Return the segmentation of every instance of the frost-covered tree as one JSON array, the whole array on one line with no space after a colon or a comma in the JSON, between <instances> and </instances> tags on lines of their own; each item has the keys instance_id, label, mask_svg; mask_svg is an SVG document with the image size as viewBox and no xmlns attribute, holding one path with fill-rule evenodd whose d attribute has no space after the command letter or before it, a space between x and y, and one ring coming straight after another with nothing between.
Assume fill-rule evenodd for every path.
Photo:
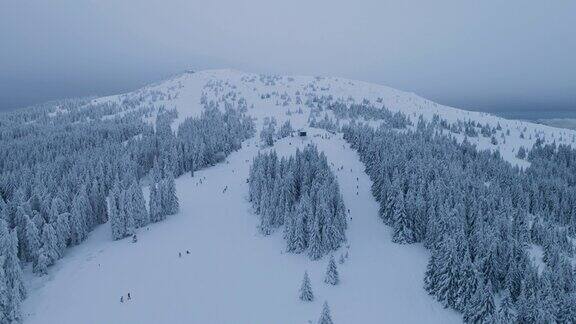
<instances>
[{"instance_id":1,"label":"frost-covered tree","mask_svg":"<svg viewBox=\"0 0 576 324\"><path fill-rule=\"evenodd\" d=\"M288 120L284 122L278 131L278 138L284 138L289 136L292 134L293 130L290 120Z\"/></svg>"},{"instance_id":2,"label":"frost-covered tree","mask_svg":"<svg viewBox=\"0 0 576 324\"><path fill-rule=\"evenodd\" d=\"M162 205L166 215L172 215L177 213L179 209L178 196L177 198L176 191L175 181L171 172L168 172L166 177L163 182L161 182L162 189L163 193L161 194L162 200Z\"/></svg>"},{"instance_id":3,"label":"frost-covered tree","mask_svg":"<svg viewBox=\"0 0 576 324\"><path fill-rule=\"evenodd\" d=\"M464 318L465 322L470 323L489 323L493 321L493 317L495 312L495 308L492 289L490 282L486 285L483 284L481 279L475 294L472 299L469 306L464 312Z\"/></svg>"},{"instance_id":4,"label":"frost-covered tree","mask_svg":"<svg viewBox=\"0 0 576 324\"><path fill-rule=\"evenodd\" d=\"M304 274L303 280L299 291L300 292L299 297L300 300L305 301L313 301L314 297L312 290L311 283L308 274L307 270Z\"/></svg>"},{"instance_id":5,"label":"frost-covered tree","mask_svg":"<svg viewBox=\"0 0 576 324\"><path fill-rule=\"evenodd\" d=\"M15 231L9 232L8 225L4 220L0 219L0 265L2 265L2 269L0 269L0 307L1 313L0 318L4 318L6 323L19 322L21 319L20 302L26 297L26 292L23 281L23 274L17 254L17 237Z\"/></svg>"},{"instance_id":6,"label":"frost-covered tree","mask_svg":"<svg viewBox=\"0 0 576 324\"><path fill-rule=\"evenodd\" d=\"M108 213L110 217L110 223L113 240L118 240L124 238L126 235L126 226L125 209L123 205L123 192L118 181L114 185L109 198L109 202Z\"/></svg>"},{"instance_id":7,"label":"frost-covered tree","mask_svg":"<svg viewBox=\"0 0 576 324\"><path fill-rule=\"evenodd\" d=\"M146 208L144 196L141 188L137 182L133 182L129 188L130 206L130 212L134 220L136 227L141 227L146 225L150 223L150 219L149 214Z\"/></svg>"},{"instance_id":8,"label":"frost-covered tree","mask_svg":"<svg viewBox=\"0 0 576 324\"><path fill-rule=\"evenodd\" d=\"M329 261L325 275L324 282L331 285L336 285L340 282L339 275L334 257L332 256L331 256Z\"/></svg>"},{"instance_id":9,"label":"frost-covered tree","mask_svg":"<svg viewBox=\"0 0 576 324\"><path fill-rule=\"evenodd\" d=\"M517 154L516 155L517 158L521 159L525 159L527 155L526 150L522 145L518 150Z\"/></svg>"},{"instance_id":10,"label":"frost-covered tree","mask_svg":"<svg viewBox=\"0 0 576 324\"><path fill-rule=\"evenodd\" d=\"M263 128L260 133L260 136L261 140L265 146L271 146L274 144L276 121L274 118L266 117L264 120Z\"/></svg>"},{"instance_id":11,"label":"frost-covered tree","mask_svg":"<svg viewBox=\"0 0 576 324\"><path fill-rule=\"evenodd\" d=\"M38 253L40 248L40 244L39 239L40 239L40 235L36 226L27 216L26 219L25 236L24 241L26 250L25 253L25 260L33 262L38 258Z\"/></svg>"},{"instance_id":12,"label":"frost-covered tree","mask_svg":"<svg viewBox=\"0 0 576 324\"><path fill-rule=\"evenodd\" d=\"M47 263L52 264L59 259L61 255L59 243L58 242L57 233L52 224L48 222L44 226L42 230L42 251L50 261Z\"/></svg>"},{"instance_id":13,"label":"frost-covered tree","mask_svg":"<svg viewBox=\"0 0 576 324\"><path fill-rule=\"evenodd\" d=\"M324 302L323 307L323 309L320 317L318 321L318 324L333 324L332 317L331 319L330 309L327 302Z\"/></svg>"},{"instance_id":14,"label":"frost-covered tree","mask_svg":"<svg viewBox=\"0 0 576 324\"><path fill-rule=\"evenodd\" d=\"M154 183L150 185L149 209L150 218L151 222L158 222L158 221L162 220L162 208L161 199L159 191L157 187L157 184Z\"/></svg>"},{"instance_id":15,"label":"frost-covered tree","mask_svg":"<svg viewBox=\"0 0 576 324\"><path fill-rule=\"evenodd\" d=\"M393 219L394 229L393 242L398 243L415 243L415 237L413 229L414 226L411 220L411 216L407 214L405 206L404 196L400 191L395 198L393 210Z\"/></svg>"},{"instance_id":16,"label":"frost-covered tree","mask_svg":"<svg viewBox=\"0 0 576 324\"><path fill-rule=\"evenodd\" d=\"M46 254L43 250L40 250L36 261L34 264L33 271L38 275L46 275L47 273L47 269L50 264L50 260Z\"/></svg>"},{"instance_id":17,"label":"frost-covered tree","mask_svg":"<svg viewBox=\"0 0 576 324\"><path fill-rule=\"evenodd\" d=\"M85 221L89 209L88 202L87 198L82 194L77 194L73 202L72 208L69 219L70 233L71 244L76 245L83 241L86 238L88 231L87 225Z\"/></svg>"},{"instance_id":18,"label":"frost-covered tree","mask_svg":"<svg viewBox=\"0 0 576 324\"><path fill-rule=\"evenodd\" d=\"M501 296L501 300L498 309L494 318L495 322L499 324L512 323L516 323L516 315L514 311L513 304L509 291L505 289Z\"/></svg>"}]
</instances>

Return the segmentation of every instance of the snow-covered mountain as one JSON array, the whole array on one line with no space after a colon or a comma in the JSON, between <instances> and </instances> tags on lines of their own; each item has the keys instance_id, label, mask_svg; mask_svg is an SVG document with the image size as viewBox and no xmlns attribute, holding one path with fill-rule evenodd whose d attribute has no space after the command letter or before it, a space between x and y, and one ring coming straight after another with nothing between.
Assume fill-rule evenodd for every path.
<instances>
[{"instance_id":1,"label":"snow-covered mountain","mask_svg":"<svg viewBox=\"0 0 576 324\"><path fill-rule=\"evenodd\" d=\"M181 211L162 222L139 228L137 244L128 239L112 241L109 223L97 226L84 243L70 248L64 257L48 270L48 276L37 277L26 271L29 294L22 307L24 323L316 323L325 301L329 304L334 323L456 323L462 321L460 314L441 305L423 289L423 279L430 253L420 244L402 245L392 243L392 230L381 221L378 215L379 205L371 193L371 182L358 155L343 138L341 133L308 126L311 110L321 107L320 116L338 120L333 110L325 109L325 104L360 104L402 113L416 126L421 115L427 122L438 118L446 124L442 131L461 141L465 138L480 149L496 150L511 164L527 167L531 164L517 155L520 148L530 149L539 138L545 143L574 145L576 132L522 121L508 120L484 113L472 112L444 106L412 94L365 82L329 77L285 76L266 76L230 70L208 70L196 72L188 72L129 93L93 99L86 106L113 103L121 105L124 110L104 117L112 119L143 108L150 108L144 119L154 125L159 110L176 108L177 117L172 127L175 131L186 118L200 116L206 102L214 101L220 108L245 106L247 114L255 118L257 132L261 130L267 117L273 117L280 125L289 120L293 127L307 132L306 137L290 136L277 140L272 147L263 148L258 134L242 143L242 148L228 156L223 163L195 172L193 178L187 173L175 180ZM248 201L248 178L251 161L260 152L275 150L280 156L288 156L312 143L325 154L337 179L349 215L346 244L333 253L336 257L348 254L343 264L338 265L341 281L336 287L323 282L328 256L314 262L302 254L286 253L281 230L266 238L258 232L258 220ZM312 303L304 303L297 298L304 271L309 273L315 298ZM467 136L453 128L472 121L479 132L484 125L489 135ZM67 114L66 107L59 107L52 115ZM367 118L366 123L376 126L382 121ZM337 123L348 124L351 118L342 118ZM119 300L129 293L131 300Z\"/></svg>"},{"instance_id":2,"label":"snow-covered mountain","mask_svg":"<svg viewBox=\"0 0 576 324\"><path fill-rule=\"evenodd\" d=\"M477 144L480 149L498 149L504 158L512 163L526 165L525 161L517 160L515 156L520 146L530 149L538 138L550 143L574 145L575 131L522 121L506 119L486 113L464 110L446 106L430 101L415 94L405 92L381 85L360 81L334 77L288 76L273 76L253 74L227 69L220 70L188 71L161 82L150 85L130 93L95 99L95 102L119 102L127 98L138 101L143 106L151 105L175 108L178 112L177 124L188 117L199 115L203 108L199 103L203 93L208 94L212 100L232 100L231 93L237 98L245 98L250 106L254 105L254 109L249 113L260 120L267 116L273 116L278 119L280 124L285 119L289 119L299 127L306 127L309 109L304 103L309 98L330 96L348 103L360 103L366 100L378 107L384 107L393 112L400 111L416 122L421 115L429 121L436 114L450 123L470 120L483 125L487 124L493 127L501 126L501 133L497 134L497 140L504 132L505 140L493 146L489 137L468 138L473 144ZM287 111L294 111L300 108L305 110L302 118L285 116ZM298 97L302 103L297 103Z\"/></svg>"}]
</instances>

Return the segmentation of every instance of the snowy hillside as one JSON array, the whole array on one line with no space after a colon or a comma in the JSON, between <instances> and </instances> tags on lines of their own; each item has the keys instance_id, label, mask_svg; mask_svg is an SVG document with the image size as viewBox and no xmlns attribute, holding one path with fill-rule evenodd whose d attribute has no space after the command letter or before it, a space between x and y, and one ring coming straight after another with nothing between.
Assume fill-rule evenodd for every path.
<instances>
[{"instance_id":1,"label":"snowy hillside","mask_svg":"<svg viewBox=\"0 0 576 324\"><path fill-rule=\"evenodd\" d=\"M505 119L487 113L468 111L441 105L413 94L380 85L342 78L299 76L268 76L246 73L233 70L206 70L197 72L186 72L167 80L124 95L100 98L96 102L114 101L119 102L126 98L137 100L141 106L155 105L178 110L177 124L187 117L200 115L202 108L199 103L203 93L208 94L208 100L212 99L216 101L226 100L231 102L236 98L245 98L249 106L254 105L255 110L250 110L250 114L261 120L266 116L274 116L280 123L289 118L297 128L307 124L309 108L305 105L306 99L317 97L332 97L348 103L360 103L366 100L378 107L384 107L392 112L400 111L416 122L420 115L429 120L436 114L449 122L472 120L483 125L487 124L493 127L501 126L502 130L495 136L499 142L496 146L491 144L490 138L478 137L468 139L482 149L498 149L506 160L526 167L527 163L514 158L520 146L530 149L538 138L550 143L576 145L576 131L522 121ZM288 111L295 111L300 108L304 110L303 116L285 116Z\"/></svg>"},{"instance_id":2,"label":"snowy hillside","mask_svg":"<svg viewBox=\"0 0 576 324\"><path fill-rule=\"evenodd\" d=\"M104 121L111 121L144 110L142 120L158 127L162 114L175 108L177 116L170 126L176 132L187 118L200 116L211 101L222 110L233 106L254 118L257 133L219 163L194 172L193 177L188 171L176 179L176 191L180 205L179 212L163 221L135 229L139 240L134 244L130 238L112 240L110 222L96 226L83 243L68 248L63 257L47 270L48 274L39 277L32 273L32 265L24 266L28 296L22 303L22 320L28 323L317 323L325 300L330 307L333 323L462 323L462 315L442 305L422 287L430 253L421 243L406 245L392 243L393 229L382 222L379 213L380 205L373 195L372 183L358 154L338 131L308 126L312 115L342 125L363 121L376 127L386 121L364 115L342 118L334 107L355 104L401 113L409 119L408 130L416 129L421 115L426 122L438 122L437 130L462 142L464 138L481 149L499 151L504 160L524 168L530 165L525 157L517 157L521 148L530 150L537 141L575 146L576 131L505 119L487 114L461 110L440 105L412 94L373 84L339 78L294 76L266 76L230 70L209 70L197 72L187 72L130 93L94 99L82 104L83 110L113 104L122 108L96 117ZM265 237L258 230L258 220L248 200L249 165L258 153L274 150L281 156L288 156L313 143L324 153L338 182L348 213L347 242L332 254L345 262L338 265L341 283L335 286L324 284L324 277L329 257L314 261L303 254L286 253L281 230ZM295 133L274 141L273 147L264 147L259 133L270 119L274 118L279 126L289 121L294 129L306 131L306 137ZM298 291L305 271L309 273L315 300L309 303L298 300ZM70 113L65 106L58 106L47 115L49 119ZM141 183L147 198L151 179L144 167ZM143 135L127 132L124 144L129 145L131 138L140 139Z\"/></svg>"}]
</instances>

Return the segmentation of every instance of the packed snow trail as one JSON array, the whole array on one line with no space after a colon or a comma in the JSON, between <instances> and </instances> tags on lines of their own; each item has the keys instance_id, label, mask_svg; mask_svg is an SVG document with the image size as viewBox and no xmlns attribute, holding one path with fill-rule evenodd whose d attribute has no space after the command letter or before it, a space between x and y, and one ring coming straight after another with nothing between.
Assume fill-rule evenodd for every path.
<instances>
[{"instance_id":1,"label":"packed snow trail","mask_svg":"<svg viewBox=\"0 0 576 324\"><path fill-rule=\"evenodd\" d=\"M186 174L177 179L177 189L180 202L180 212L164 221L138 230L138 243L131 243L131 238L112 242L108 225L99 227L84 244L69 250L68 255L51 268L48 280L34 278L32 291L22 307L26 323L295 323L316 322L325 300L329 303L335 323L374 323L378 322L427 323L460 323L460 315L445 309L424 291L422 284L428 253L419 245L402 246L391 243L389 230L377 217L378 206L370 191L370 182L356 154L340 137L320 130L311 130L308 139L288 138L279 141L274 148L281 154L293 154L296 148L314 142L327 156L338 179L346 206L350 211L348 235L349 259L338 268L342 282L337 286L329 286L323 283L328 257L318 261L310 261L305 254L299 255L285 253L281 230L266 238L257 233L258 218L249 209L246 181L251 160L259 150L255 139L246 142L241 150L230 155L226 162L195 173L194 178ZM298 300L298 291L305 269L309 272L315 299L311 304ZM324 140L316 134L333 137ZM345 246L336 255L346 252Z\"/></svg>"}]
</instances>

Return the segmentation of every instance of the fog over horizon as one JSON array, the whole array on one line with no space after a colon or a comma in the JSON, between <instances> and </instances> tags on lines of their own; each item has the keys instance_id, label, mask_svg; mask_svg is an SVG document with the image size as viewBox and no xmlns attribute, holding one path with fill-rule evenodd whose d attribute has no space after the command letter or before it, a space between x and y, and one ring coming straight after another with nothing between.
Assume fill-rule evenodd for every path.
<instances>
[{"instance_id":1,"label":"fog over horizon","mask_svg":"<svg viewBox=\"0 0 576 324\"><path fill-rule=\"evenodd\" d=\"M576 119L576 23L576 3L568 1L543 2L531 1L511 1L503 3L493 0L478 2L446 1L431 2L425 1L302 1L279 2L262 0L172 1L80 1L64 0L53 2L8 0L0 4L0 112L59 98L93 95L106 95L129 91L187 69L230 68L248 72L265 73L337 76L377 83L412 92L439 103L465 109L513 114L518 111L542 114L553 111Z\"/></svg>"}]
</instances>

